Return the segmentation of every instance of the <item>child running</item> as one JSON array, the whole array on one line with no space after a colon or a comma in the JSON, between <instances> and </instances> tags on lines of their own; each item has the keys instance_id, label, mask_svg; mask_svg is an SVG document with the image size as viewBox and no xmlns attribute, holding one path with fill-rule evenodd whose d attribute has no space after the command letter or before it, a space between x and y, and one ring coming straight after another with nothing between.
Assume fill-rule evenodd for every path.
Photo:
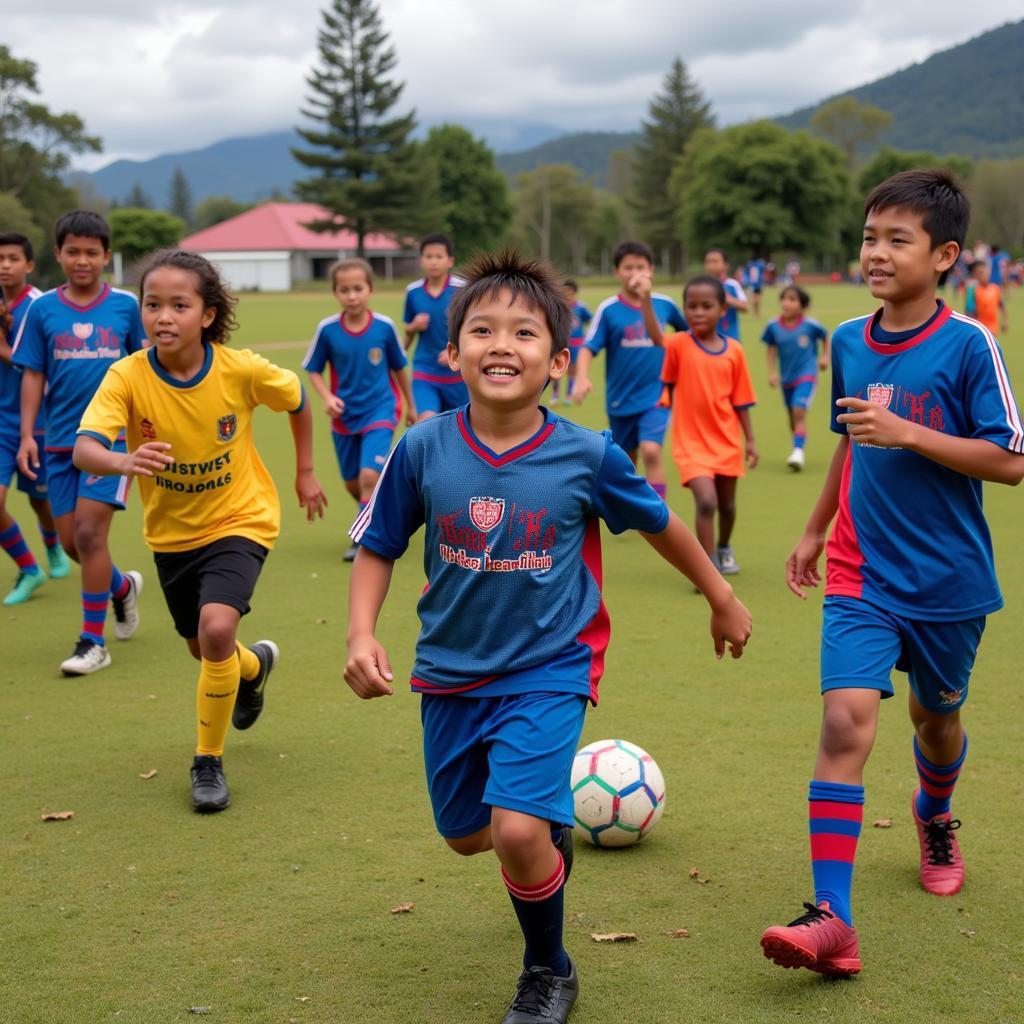
<instances>
[{"instance_id":1,"label":"child running","mask_svg":"<svg viewBox=\"0 0 1024 1024\"><path fill-rule=\"evenodd\" d=\"M47 553L49 574L53 579L67 577L71 565L59 542L48 501L44 467L40 464L34 480L21 472L17 464L20 435L20 404L21 374L11 365L12 345L31 303L42 294L39 289L29 284L27 279L34 269L34 252L30 240L21 233L0 233L0 383L0 546L15 563L18 571L14 587L3 599L3 606L13 606L26 602L47 579L24 538L19 525L7 510L6 501L11 480L16 476L18 489L25 493L36 516ZM41 419L36 426L37 446L41 441Z\"/></svg>"},{"instance_id":2,"label":"child running","mask_svg":"<svg viewBox=\"0 0 1024 1024\"><path fill-rule=\"evenodd\" d=\"M247 730L263 711L265 684L279 657L273 641L260 641L247 649L235 639L266 557L280 530L280 508L275 486L253 443L252 412L259 405L288 413L296 451L296 493L310 523L327 503L313 470L311 417L298 377L248 350L235 351L224 345L235 326L234 303L213 266L199 254L164 249L148 259L140 280L143 316L152 347L111 366L82 418L73 458L82 471L102 476L137 475L144 508L144 532L175 628L201 666L196 692L197 744L191 771L193 807L200 812L222 811L231 802L221 760L229 723ZM115 444L121 425L127 424L129 452L117 451Z\"/></svg>"},{"instance_id":3,"label":"child running","mask_svg":"<svg viewBox=\"0 0 1024 1024\"><path fill-rule=\"evenodd\" d=\"M11 362L23 370L21 397L21 435L17 466L29 479L38 479L41 463L36 433L45 390L45 476L54 523L65 552L81 565L82 627L74 651L59 667L65 676L87 675L112 664L104 636L108 604L112 604L115 615L114 633L118 640L129 640L139 628L138 598L144 581L137 571L121 573L111 559L107 540L115 511L124 509L128 485L127 476L104 477L81 472L71 460L80 418L107 370L115 361L144 347L145 339L136 296L105 284L101 277L112 256L110 226L96 213L77 210L61 216L55 227L56 256L67 283L40 296L29 307L16 338ZM115 439L116 450L123 453L123 442Z\"/></svg>"},{"instance_id":4,"label":"child running","mask_svg":"<svg viewBox=\"0 0 1024 1024\"><path fill-rule=\"evenodd\" d=\"M797 285L787 285L780 294L781 314L766 325L762 338L767 347L768 384L772 387L781 387L784 403L788 413L793 442L793 447L786 463L793 471L804 469L807 429L807 414L816 392L819 371L827 371L829 364L829 341L827 331L819 322L804 315L810 304L810 295Z\"/></svg>"},{"instance_id":5,"label":"child running","mask_svg":"<svg viewBox=\"0 0 1024 1024\"><path fill-rule=\"evenodd\" d=\"M892 669L909 672L909 712L914 731L912 749L919 784L911 798L911 817L919 842L919 878L926 892L946 897L961 890L965 871L950 802L968 750L960 716L987 616L1003 606L982 501L982 480L1017 485L1024 477L1024 428L999 347L989 331L935 298L960 252L970 215L967 197L952 177L942 171L917 170L900 173L879 184L867 198L860 267L880 310L837 327L832 342L832 428L840 437L825 484L803 534L787 562L787 585L798 598L821 581L817 566L829 529L821 659L822 730L808 798L814 898L790 925L767 928L760 941L765 955L780 965L838 976L856 974L862 967L851 902L852 876L865 799L864 768L875 739L881 699L893 696Z\"/></svg>"},{"instance_id":6,"label":"child running","mask_svg":"<svg viewBox=\"0 0 1024 1024\"><path fill-rule=\"evenodd\" d=\"M640 476L610 436L585 429L538 406L544 387L567 373L571 309L565 292L551 267L507 253L478 255L451 306L449 356L468 386L470 405L416 426L397 443L369 505L351 531L361 545L351 577L346 681L361 699L393 694L390 658L374 635L395 562L419 528L424 526L427 585L418 604L421 627L411 685L421 698L427 780L438 830L452 849L464 856L494 850L525 941L524 968L503 1024L564 1022L578 994L577 971L563 945L564 884L571 866L573 809L569 780L588 700L596 704L610 624L601 599L600 519L615 533L636 528L657 553L701 589L712 607L711 629L718 658L728 645L738 658L750 634L751 618L688 530Z\"/></svg>"},{"instance_id":7,"label":"child running","mask_svg":"<svg viewBox=\"0 0 1024 1024\"><path fill-rule=\"evenodd\" d=\"M738 342L719 333L719 326L725 307L725 289L719 277L702 275L693 278L683 290L684 314L690 330L672 335L665 343L665 360L662 377L667 393L662 402L672 407L672 449L682 485L691 489L695 502L697 539L724 576L740 572L731 543L736 517L736 491L738 479L759 460L749 411L756 401L743 349ZM718 520L718 538L715 544L715 516Z\"/></svg>"},{"instance_id":8,"label":"child running","mask_svg":"<svg viewBox=\"0 0 1024 1024\"><path fill-rule=\"evenodd\" d=\"M367 504L387 458L401 412L399 392L404 400L406 424L416 422L416 411L406 369L407 362L393 320L370 310L369 303L373 290L373 273L367 261L353 258L339 261L331 269L332 289L343 311L321 321L302 365L308 372L312 386L324 402L327 414L332 418L333 441L342 479L361 510ZM353 543L342 556L347 563L354 560L357 548ZM329 365L331 382L329 386L322 376Z\"/></svg>"},{"instance_id":9,"label":"child running","mask_svg":"<svg viewBox=\"0 0 1024 1024\"><path fill-rule=\"evenodd\" d=\"M578 300L578 283L570 278L564 282L564 286L569 295L572 312L572 318L569 339L570 365L567 375L566 402L573 395L577 363L579 352L585 341L587 327L593 318L593 315L586 305ZM557 405L560 398L560 381L552 381L552 405Z\"/></svg>"}]
</instances>

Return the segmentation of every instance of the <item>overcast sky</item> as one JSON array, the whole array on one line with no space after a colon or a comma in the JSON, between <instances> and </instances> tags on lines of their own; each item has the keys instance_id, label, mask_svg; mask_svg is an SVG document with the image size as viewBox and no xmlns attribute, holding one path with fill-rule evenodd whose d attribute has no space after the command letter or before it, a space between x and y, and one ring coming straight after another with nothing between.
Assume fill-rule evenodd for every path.
<instances>
[{"instance_id":1,"label":"overcast sky","mask_svg":"<svg viewBox=\"0 0 1024 1024\"><path fill-rule=\"evenodd\" d=\"M782 0L722 0L702 4L672 0L418 0L381 0L379 8L398 55L397 76L407 83L402 103L416 108L422 123L465 119L555 124L568 130L635 129L675 54L681 55L711 100L722 124L783 113L896 70L1021 15L1020 0ZM4 14L2 39L16 56L37 62L44 101L54 110L76 110L104 141L105 155L87 161L90 169L119 156L144 157L199 147L232 135L253 134L295 125L305 89L304 77L316 59L315 42L321 0L44 0L17 6Z\"/></svg>"}]
</instances>

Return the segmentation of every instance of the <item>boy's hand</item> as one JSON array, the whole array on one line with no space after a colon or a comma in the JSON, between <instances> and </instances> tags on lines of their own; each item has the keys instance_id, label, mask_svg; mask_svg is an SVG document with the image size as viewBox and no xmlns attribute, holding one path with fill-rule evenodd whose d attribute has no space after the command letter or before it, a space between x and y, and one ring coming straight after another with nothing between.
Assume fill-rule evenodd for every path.
<instances>
[{"instance_id":1,"label":"boy's hand","mask_svg":"<svg viewBox=\"0 0 1024 1024\"><path fill-rule=\"evenodd\" d=\"M16 458L19 470L30 479L37 480L36 470L40 467L40 463L37 443L34 438L28 438L21 441Z\"/></svg>"},{"instance_id":2,"label":"boy's hand","mask_svg":"<svg viewBox=\"0 0 1024 1024\"><path fill-rule=\"evenodd\" d=\"M752 632L752 618L750 613L734 594L730 594L728 600L720 606L713 607L710 627L714 645L716 659L723 659L727 643L733 659L741 657Z\"/></svg>"},{"instance_id":3,"label":"boy's hand","mask_svg":"<svg viewBox=\"0 0 1024 1024\"><path fill-rule=\"evenodd\" d=\"M393 688L389 685L393 680L393 675L386 651L372 635L349 640L348 646L348 658L344 673L345 681L359 698L368 699L393 694Z\"/></svg>"},{"instance_id":4,"label":"boy's hand","mask_svg":"<svg viewBox=\"0 0 1024 1024\"><path fill-rule=\"evenodd\" d=\"M120 472L125 475L132 475L152 477L155 473L163 470L176 461L169 453L172 446L167 442L152 441L140 445L137 449L122 456Z\"/></svg>"},{"instance_id":5,"label":"boy's hand","mask_svg":"<svg viewBox=\"0 0 1024 1024\"><path fill-rule=\"evenodd\" d=\"M313 523L317 514L322 520L328 503L320 484L312 469L299 471L296 477L295 488L298 498L300 508L305 508L307 523Z\"/></svg>"},{"instance_id":6,"label":"boy's hand","mask_svg":"<svg viewBox=\"0 0 1024 1024\"><path fill-rule=\"evenodd\" d=\"M819 371L824 372L829 369L829 362L827 358L821 357L818 362Z\"/></svg>"},{"instance_id":7,"label":"boy's hand","mask_svg":"<svg viewBox=\"0 0 1024 1024\"><path fill-rule=\"evenodd\" d=\"M628 281L628 289L643 299L650 297L652 292L652 277L650 273L639 273Z\"/></svg>"},{"instance_id":8,"label":"boy's hand","mask_svg":"<svg viewBox=\"0 0 1024 1024\"><path fill-rule=\"evenodd\" d=\"M817 566L818 560L825 547L825 535L805 533L787 559L786 566L786 581L790 590L799 598L806 599L805 587L816 588L822 579Z\"/></svg>"},{"instance_id":9,"label":"boy's hand","mask_svg":"<svg viewBox=\"0 0 1024 1024\"><path fill-rule=\"evenodd\" d=\"M850 440L858 444L868 444L885 448L908 447L908 432L913 430L913 425L880 405L858 398L845 397L837 400L836 405L849 411L837 416L837 421L846 425Z\"/></svg>"},{"instance_id":10,"label":"boy's hand","mask_svg":"<svg viewBox=\"0 0 1024 1024\"><path fill-rule=\"evenodd\" d=\"M778 373L771 373L768 377L768 383L770 387L775 388L779 387L780 383L780 377Z\"/></svg>"},{"instance_id":11,"label":"boy's hand","mask_svg":"<svg viewBox=\"0 0 1024 1024\"><path fill-rule=\"evenodd\" d=\"M325 410L328 416L332 418L340 417L344 412L345 408L345 404L344 400L337 396L332 394L325 399Z\"/></svg>"},{"instance_id":12,"label":"boy's hand","mask_svg":"<svg viewBox=\"0 0 1024 1024\"><path fill-rule=\"evenodd\" d=\"M593 389L593 385L589 377L577 375L575 382L572 398L574 403L580 405L586 397Z\"/></svg>"},{"instance_id":13,"label":"boy's hand","mask_svg":"<svg viewBox=\"0 0 1024 1024\"><path fill-rule=\"evenodd\" d=\"M447 348L444 348L438 355L436 360L438 364L449 368L449 361Z\"/></svg>"},{"instance_id":14,"label":"boy's hand","mask_svg":"<svg viewBox=\"0 0 1024 1024\"><path fill-rule=\"evenodd\" d=\"M409 329L418 333L425 331L429 327L430 317L428 313L420 313L415 316L409 325Z\"/></svg>"},{"instance_id":15,"label":"boy's hand","mask_svg":"<svg viewBox=\"0 0 1024 1024\"><path fill-rule=\"evenodd\" d=\"M745 451L745 460L747 468L753 470L759 463L759 453L755 443L752 439L746 442Z\"/></svg>"},{"instance_id":16,"label":"boy's hand","mask_svg":"<svg viewBox=\"0 0 1024 1024\"><path fill-rule=\"evenodd\" d=\"M416 423L418 414L415 405L410 402L406 410L405 419L406 426L411 426Z\"/></svg>"}]
</instances>

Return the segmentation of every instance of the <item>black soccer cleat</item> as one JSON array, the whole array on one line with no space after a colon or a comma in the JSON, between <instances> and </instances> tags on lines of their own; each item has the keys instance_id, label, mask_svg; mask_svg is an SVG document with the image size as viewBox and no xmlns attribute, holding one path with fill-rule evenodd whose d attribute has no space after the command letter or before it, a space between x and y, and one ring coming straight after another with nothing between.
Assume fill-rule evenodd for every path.
<instances>
[{"instance_id":1,"label":"black soccer cleat","mask_svg":"<svg viewBox=\"0 0 1024 1024\"><path fill-rule=\"evenodd\" d=\"M564 883L568 882L572 869L574 853L573 827L562 825L557 841L552 830L552 843L558 849L562 856L564 868Z\"/></svg>"},{"instance_id":2,"label":"black soccer cleat","mask_svg":"<svg viewBox=\"0 0 1024 1024\"><path fill-rule=\"evenodd\" d=\"M237 730L244 730L250 728L260 716L264 703L264 692L266 683L279 658L279 649L273 641L263 639L249 648L256 656L260 663L260 672L253 680L241 680L232 714L232 723Z\"/></svg>"},{"instance_id":3,"label":"black soccer cleat","mask_svg":"<svg viewBox=\"0 0 1024 1024\"><path fill-rule=\"evenodd\" d=\"M230 803L230 796L223 770L221 757L208 755L195 755L191 768L192 800L194 809L201 813L214 813L226 809Z\"/></svg>"},{"instance_id":4,"label":"black soccer cleat","mask_svg":"<svg viewBox=\"0 0 1024 1024\"><path fill-rule=\"evenodd\" d=\"M579 984L575 964L570 960L570 972L568 977L559 978L547 967L533 966L523 971L518 980L516 993L511 1005L502 1020L502 1024L537 1024L541 1022L553 1022L564 1024L579 994Z\"/></svg>"}]
</instances>

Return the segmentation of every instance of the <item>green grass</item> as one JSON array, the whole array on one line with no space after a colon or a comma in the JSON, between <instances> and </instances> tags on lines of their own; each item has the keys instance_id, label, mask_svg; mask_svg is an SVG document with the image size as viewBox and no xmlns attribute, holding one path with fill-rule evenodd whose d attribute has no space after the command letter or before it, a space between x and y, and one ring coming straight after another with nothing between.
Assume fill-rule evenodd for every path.
<instances>
[{"instance_id":1,"label":"green grass","mask_svg":"<svg viewBox=\"0 0 1024 1024\"><path fill-rule=\"evenodd\" d=\"M338 559L353 509L336 474L325 418L317 408L317 462L331 501L328 520L309 529L294 506L289 433L283 418L260 413L257 439L282 493L285 528L261 580L242 638L274 637L283 649L263 720L250 732L229 736L226 760L234 806L221 816L199 817L190 812L187 770L193 741L194 664L173 632L142 540L138 500L116 522L111 544L118 564L146 571L142 629L127 645L112 641L114 667L79 681L61 679L57 670L79 627L77 580L51 582L25 607L4 610L0 700L3 794L0 839L0 1020L20 1023L185 1021L191 1006L210 1006L210 1023L499 1021L517 972L521 941L492 857L458 859L435 835L422 776L417 699L402 689L393 699L359 703L342 681L347 568ZM818 730L817 659L820 595L801 605L783 587L782 564L818 491L831 449L822 399L816 408L806 473L792 477L782 464L789 449L780 397L766 387L758 324L746 316L743 327L761 403L754 415L763 464L740 484L736 588L755 616L754 640L741 662L714 662L703 601L635 536L605 539L606 598L614 625L600 707L588 716L585 740L621 735L654 754L667 777L668 808L655 833L638 847L618 852L581 849L567 897L567 943L579 965L583 990L574 1021L709 1022L1018 1021L1024 1001L1018 834L1024 795L1017 620L1024 602L1024 563L1013 557L1020 492L989 485L987 499L1009 611L990 620L966 714L972 751L956 798L969 874L964 893L947 901L928 897L916 884L916 843L907 808L914 777L903 694L886 705L867 777L866 822L857 868L856 905L866 971L850 983L829 983L808 972L783 972L762 958L756 939L767 924L790 919L810 892L804 801ZM328 295L245 297L237 339L296 369L315 322L334 308ZM411 666L422 572L419 540L398 568L379 631L401 679ZM829 326L871 308L866 291L835 287L816 289L814 313ZM1024 300L1014 292L1006 357L1024 389ZM590 932L635 931L643 941L629 946L596 945ZM605 422L599 394L572 415L597 428ZM691 498L672 481L669 502L690 522ZM402 295L382 290L376 306L397 317ZM11 506L38 548L27 507L12 495ZM42 823L42 811L74 810L69 822ZM393 917L390 907L414 901L413 913ZM593 306L605 295L585 287L584 298ZM687 875L692 865L710 881L704 886ZM869 825L886 816L895 822L887 831Z\"/></svg>"}]
</instances>

